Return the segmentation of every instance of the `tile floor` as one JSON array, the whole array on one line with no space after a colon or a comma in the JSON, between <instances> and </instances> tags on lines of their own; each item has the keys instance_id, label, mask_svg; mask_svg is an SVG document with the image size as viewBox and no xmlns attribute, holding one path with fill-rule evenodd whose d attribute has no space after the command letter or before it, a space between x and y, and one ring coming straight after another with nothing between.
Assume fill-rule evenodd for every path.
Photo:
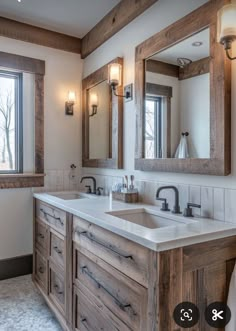
<instances>
[{"instance_id":1,"label":"tile floor","mask_svg":"<svg viewBox=\"0 0 236 331\"><path fill-rule=\"evenodd\" d=\"M62 331L61 328L38 291L33 284L31 280L31 276L24 276L16 278L2 281L0 281L0 331Z\"/></svg>"}]
</instances>

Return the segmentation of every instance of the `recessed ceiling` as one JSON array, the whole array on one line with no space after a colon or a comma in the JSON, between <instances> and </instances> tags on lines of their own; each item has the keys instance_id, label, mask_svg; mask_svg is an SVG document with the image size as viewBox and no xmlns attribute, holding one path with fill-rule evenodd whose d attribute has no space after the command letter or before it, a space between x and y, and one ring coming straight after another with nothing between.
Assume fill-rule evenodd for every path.
<instances>
[{"instance_id":1,"label":"recessed ceiling","mask_svg":"<svg viewBox=\"0 0 236 331\"><path fill-rule=\"evenodd\" d=\"M209 28L195 35L190 37L171 47L151 57L151 59L160 61L172 64L177 64L177 58L187 58L193 61L196 61L210 56L210 37ZM195 47L191 45L196 42L202 42L202 45L199 47Z\"/></svg>"},{"instance_id":2,"label":"recessed ceiling","mask_svg":"<svg viewBox=\"0 0 236 331\"><path fill-rule=\"evenodd\" d=\"M110 10L120 2L120 0L21 0L20 4L17 0L0 0L0 16L2 16L22 22L45 28L51 30L81 38L93 28Z\"/></svg>"}]
</instances>

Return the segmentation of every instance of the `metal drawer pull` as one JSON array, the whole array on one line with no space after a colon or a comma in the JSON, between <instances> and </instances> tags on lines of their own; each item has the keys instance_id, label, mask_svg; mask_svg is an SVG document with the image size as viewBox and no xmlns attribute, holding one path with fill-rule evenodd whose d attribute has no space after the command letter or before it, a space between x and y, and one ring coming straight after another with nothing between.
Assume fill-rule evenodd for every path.
<instances>
[{"instance_id":1,"label":"metal drawer pull","mask_svg":"<svg viewBox=\"0 0 236 331\"><path fill-rule=\"evenodd\" d=\"M62 226L64 226L64 222L62 221L60 217L56 217L50 214L45 211L43 211L45 210L41 208L40 210L44 215L47 221L47 216L48 216L55 219L55 220L59 221Z\"/></svg>"},{"instance_id":2,"label":"metal drawer pull","mask_svg":"<svg viewBox=\"0 0 236 331\"><path fill-rule=\"evenodd\" d=\"M43 234L39 233L38 236L39 238L44 239L45 238Z\"/></svg>"},{"instance_id":3,"label":"metal drawer pull","mask_svg":"<svg viewBox=\"0 0 236 331\"><path fill-rule=\"evenodd\" d=\"M92 234L87 232L88 231L81 232L77 231L78 234L85 237L99 245L107 249L108 249L121 257L127 259L134 260L132 255L127 255L127 256L122 254L114 249L112 245L106 245L103 243L94 238Z\"/></svg>"},{"instance_id":4,"label":"metal drawer pull","mask_svg":"<svg viewBox=\"0 0 236 331\"><path fill-rule=\"evenodd\" d=\"M62 295L63 293L64 292L60 290L58 285L56 283L54 286L55 291L56 289L57 294Z\"/></svg>"},{"instance_id":5,"label":"metal drawer pull","mask_svg":"<svg viewBox=\"0 0 236 331\"><path fill-rule=\"evenodd\" d=\"M41 267L39 267L38 271L42 274L44 274L44 269L41 265Z\"/></svg>"},{"instance_id":6,"label":"metal drawer pull","mask_svg":"<svg viewBox=\"0 0 236 331\"><path fill-rule=\"evenodd\" d=\"M62 253L62 251L56 246L52 248L56 251L57 254L61 255Z\"/></svg>"},{"instance_id":7,"label":"metal drawer pull","mask_svg":"<svg viewBox=\"0 0 236 331\"><path fill-rule=\"evenodd\" d=\"M84 327L88 330L89 330L89 326L87 322L87 319L82 317L81 319L81 323L83 323Z\"/></svg>"},{"instance_id":8,"label":"metal drawer pull","mask_svg":"<svg viewBox=\"0 0 236 331\"><path fill-rule=\"evenodd\" d=\"M126 305L122 303L107 289L100 283L97 281L91 272L89 272L89 268L88 270L87 266L85 266L81 268L83 273L90 277L96 284L98 288L102 288L108 295L110 295L116 304L121 310L126 311L127 308L129 308L133 315L137 315L136 314L133 310L131 305L129 304Z\"/></svg>"}]
</instances>

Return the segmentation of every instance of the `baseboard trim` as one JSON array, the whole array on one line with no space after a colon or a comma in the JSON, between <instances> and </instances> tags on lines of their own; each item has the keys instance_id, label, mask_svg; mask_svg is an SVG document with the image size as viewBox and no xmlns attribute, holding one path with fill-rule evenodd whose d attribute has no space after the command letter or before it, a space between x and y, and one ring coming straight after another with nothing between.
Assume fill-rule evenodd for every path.
<instances>
[{"instance_id":1,"label":"baseboard trim","mask_svg":"<svg viewBox=\"0 0 236 331\"><path fill-rule=\"evenodd\" d=\"M0 280L4 280L7 279L21 276L25 275L32 274L33 268L33 255L25 255L27 256L22 256L8 259L0 260Z\"/></svg>"}]
</instances>

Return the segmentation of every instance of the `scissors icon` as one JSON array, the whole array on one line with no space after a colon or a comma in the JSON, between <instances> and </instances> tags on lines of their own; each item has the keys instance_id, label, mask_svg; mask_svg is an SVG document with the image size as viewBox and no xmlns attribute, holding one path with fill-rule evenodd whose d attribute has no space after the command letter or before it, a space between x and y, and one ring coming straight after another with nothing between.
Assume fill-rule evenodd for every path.
<instances>
[{"instance_id":1,"label":"scissors icon","mask_svg":"<svg viewBox=\"0 0 236 331\"><path fill-rule=\"evenodd\" d=\"M219 319L223 320L225 318L221 315L225 312L223 310L218 312L215 308L214 310L213 308L212 313L214 316L212 318L213 321L217 321Z\"/></svg>"}]
</instances>

